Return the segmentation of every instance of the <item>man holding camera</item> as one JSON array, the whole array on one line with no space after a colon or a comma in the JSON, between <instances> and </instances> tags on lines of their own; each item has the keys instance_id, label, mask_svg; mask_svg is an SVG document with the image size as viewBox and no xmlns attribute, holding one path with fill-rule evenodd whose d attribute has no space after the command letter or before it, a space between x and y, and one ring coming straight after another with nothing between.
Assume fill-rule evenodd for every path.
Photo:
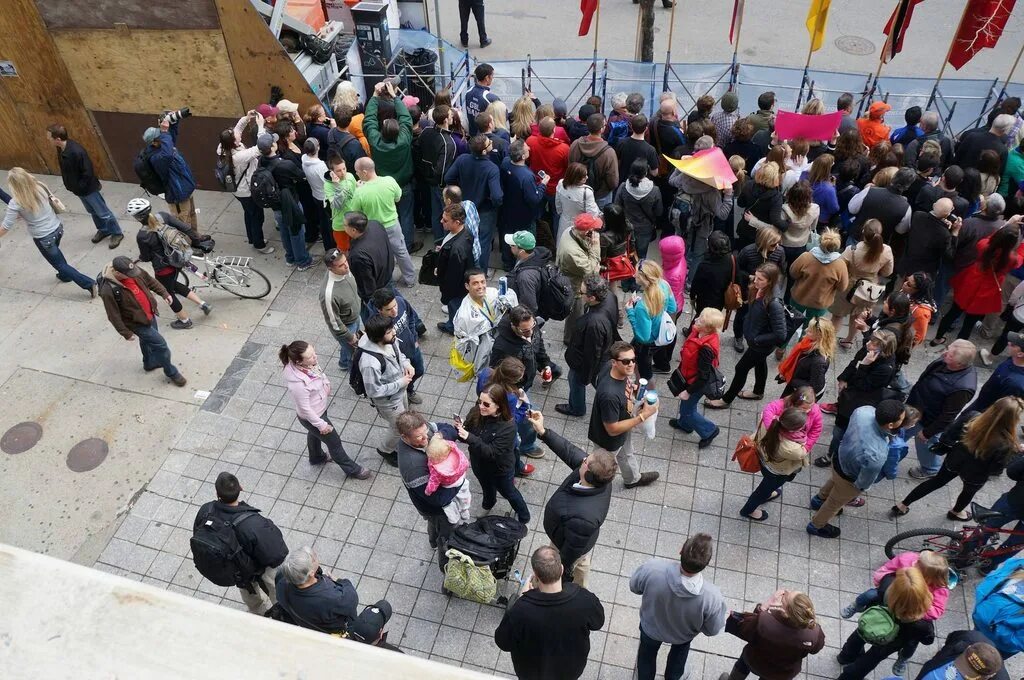
<instances>
[{"instance_id":1,"label":"man holding camera","mask_svg":"<svg viewBox=\"0 0 1024 680\"><path fill-rule=\"evenodd\" d=\"M188 107L168 112L160 119L159 128L148 128L143 135L144 142L155 149L149 157L150 165L160 178L165 188L164 197L172 214L178 219L187 224L198 233L198 226L193 194L196 188L196 183L189 165L175 146L178 133L178 127L182 119L192 116Z\"/></svg>"}]
</instances>

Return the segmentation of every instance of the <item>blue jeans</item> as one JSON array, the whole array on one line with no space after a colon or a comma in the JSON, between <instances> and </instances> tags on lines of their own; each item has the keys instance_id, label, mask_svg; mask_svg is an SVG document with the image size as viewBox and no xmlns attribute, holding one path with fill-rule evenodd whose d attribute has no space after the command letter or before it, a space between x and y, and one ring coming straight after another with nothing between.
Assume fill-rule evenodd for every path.
<instances>
[{"instance_id":1,"label":"blue jeans","mask_svg":"<svg viewBox=\"0 0 1024 680\"><path fill-rule=\"evenodd\" d=\"M138 339L143 358L143 365L145 369L150 370L160 367L168 378L174 378L180 373L171 361L171 352L163 336L159 333L157 320L155 316L150 324L145 326L136 326L131 329Z\"/></svg>"},{"instance_id":2,"label":"blue jeans","mask_svg":"<svg viewBox=\"0 0 1024 680\"><path fill-rule=\"evenodd\" d=\"M101 193L97 191L80 198L86 210L91 216L98 231L111 236L118 235L122 235L122 231L116 218L107 205Z\"/></svg>"},{"instance_id":3,"label":"blue jeans","mask_svg":"<svg viewBox=\"0 0 1024 680\"><path fill-rule=\"evenodd\" d=\"M490 256L493 237L497 227L497 211L493 209L479 209L480 224L479 225L479 233L481 250L479 267L486 272L489 267Z\"/></svg>"},{"instance_id":4,"label":"blue jeans","mask_svg":"<svg viewBox=\"0 0 1024 680\"><path fill-rule=\"evenodd\" d=\"M614 198L614 192L610 192L604 196L600 198L595 197L595 201L599 209L602 209L607 206L611 204Z\"/></svg>"},{"instance_id":5,"label":"blue jeans","mask_svg":"<svg viewBox=\"0 0 1024 680\"><path fill-rule=\"evenodd\" d=\"M569 409L574 415L582 416L586 414L586 386L579 378L578 374L571 368L569 368L567 378L569 388L568 403Z\"/></svg>"},{"instance_id":6,"label":"blue jeans","mask_svg":"<svg viewBox=\"0 0 1024 680\"><path fill-rule=\"evenodd\" d=\"M246 232L247 243L258 249L262 249L266 247L266 243L263 231L263 227L265 219L264 209L260 206L250 197L235 197L241 205L243 210L243 216Z\"/></svg>"},{"instance_id":7,"label":"blue jeans","mask_svg":"<svg viewBox=\"0 0 1024 680\"><path fill-rule=\"evenodd\" d=\"M828 449L830 459L838 453L838 449L845 433L846 428L835 425L833 429L832 437Z\"/></svg>"},{"instance_id":8,"label":"blue jeans","mask_svg":"<svg viewBox=\"0 0 1024 680\"><path fill-rule=\"evenodd\" d=\"M442 188L438 187L430 187L430 221L433 237L436 242L444 239L445 233L440 223L441 214L444 206Z\"/></svg>"},{"instance_id":9,"label":"blue jeans","mask_svg":"<svg viewBox=\"0 0 1024 680\"><path fill-rule=\"evenodd\" d=\"M854 604L855 610L858 612L862 612L871 606L878 603L879 597L877 588L872 588L863 592L856 596Z\"/></svg>"},{"instance_id":10,"label":"blue jeans","mask_svg":"<svg viewBox=\"0 0 1024 680\"><path fill-rule=\"evenodd\" d=\"M537 435L529 421L525 419L517 424L517 431L519 440L518 450L529 450L536 446L537 440Z\"/></svg>"},{"instance_id":11,"label":"blue jeans","mask_svg":"<svg viewBox=\"0 0 1024 680\"><path fill-rule=\"evenodd\" d=\"M454 331L453 323L454 317L463 302L465 296L455 298L448 300L445 304L448 311L448 319L445 326L449 333Z\"/></svg>"},{"instance_id":12,"label":"blue jeans","mask_svg":"<svg viewBox=\"0 0 1024 680\"><path fill-rule=\"evenodd\" d=\"M699 410L700 402L704 394L691 393L688 399L684 400L680 400L677 423L684 428L692 430L698 434L702 440L711 436L717 428L716 424L705 417Z\"/></svg>"},{"instance_id":13,"label":"blue jeans","mask_svg":"<svg viewBox=\"0 0 1024 680\"><path fill-rule=\"evenodd\" d=\"M638 650L636 667L638 680L654 680L656 672L657 655L663 642L650 638L640 626L640 641ZM683 675L690 648L690 642L678 644L672 644L667 658L664 676L665 680L679 680Z\"/></svg>"},{"instance_id":14,"label":"blue jeans","mask_svg":"<svg viewBox=\"0 0 1024 680\"><path fill-rule=\"evenodd\" d=\"M925 442L921 442L916 435L923 428L919 425L914 428L914 440L916 453L921 469L932 474L937 473L942 464L944 457L937 455L929 450L930 446L938 441L941 432L931 437Z\"/></svg>"},{"instance_id":15,"label":"blue jeans","mask_svg":"<svg viewBox=\"0 0 1024 680\"><path fill-rule=\"evenodd\" d=\"M514 485L514 473L510 472L504 475L484 476L478 477L482 490L482 506L486 511L493 507L496 502L496 496L499 492L510 504L521 522L528 523L530 519L530 512L527 504L519 490Z\"/></svg>"},{"instance_id":16,"label":"blue jeans","mask_svg":"<svg viewBox=\"0 0 1024 680\"><path fill-rule=\"evenodd\" d=\"M353 347L343 340L338 343L340 347L339 358L339 368L344 371L350 370L353 351ZM361 328L361 319L358 319L350 324L346 324L348 331L354 334Z\"/></svg>"},{"instance_id":17,"label":"blue jeans","mask_svg":"<svg viewBox=\"0 0 1024 680\"><path fill-rule=\"evenodd\" d=\"M744 506L740 509L740 514L745 516L751 514L761 505L767 502L773 492L780 489L787 481L791 481L795 477L795 473L788 475L779 475L772 472L762 465L761 470L762 480L748 498Z\"/></svg>"},{"instance_id":18,"label":"blue jeans","mask_svg":"<svg viewBox=\"0 0 1024 680\"><path fill-rule=\"evenodd\" d=\"M410 362L414 369L414 377L407 387L407 391L410 395L415 392L415 385L419 378L425 374L425 364L423 355L420 348L416 347L414 351L409 358Z\"/></svg>"},{"instance_id":19,"label":"blue jeans","mask_svg":"<svg viewBox=\"0 0 1024 680\"><path fill-rule=\"evenodd\" d=\"M411 181L402 187L402 194L397 206L399 221L407 249L411 249L413 244L415 227L414 206L414 186Z\"/></svg>"},{"instance_id":20,"label":"blue jeans","mask_svg":"<svg viewBox=\"0 0 1024 680\"><path fill-rule=\"evenodd\" d=\"M32 240L44 258L57 272L58 277L63 281L72 281L82 289L89 290L96 282L91 278L83 274L69 264L59 247L61 241L64 234L64 228L62 226L42 238Z\"/></svg>"},{"instance_id":21,"label":"blue jeans","mask_svg":"<svg viewBox=\"0 0 1024 680\"><path fill-rule=\"evenodd\" d=\"M297 266L306 266L312 263L312 259L307 250L305 239L305 229L304 225L297 233L292 233L291 228L284 224L281 210L274 210L273 212L285 252L286 264Z\"/></svg>"},{"instance_id":22,"label":"blue jeans","mask_svg":"<svg viewBox=\"0 0 1024 680\"><path fill-rule=\"evenodd\" d=\"M634 232L635 246L637 254L641 260L646 258L649 246L649 245L655 236L656 231L653 229L649 231L642 231L638 230Z\"/></svg>"}]
</instances>

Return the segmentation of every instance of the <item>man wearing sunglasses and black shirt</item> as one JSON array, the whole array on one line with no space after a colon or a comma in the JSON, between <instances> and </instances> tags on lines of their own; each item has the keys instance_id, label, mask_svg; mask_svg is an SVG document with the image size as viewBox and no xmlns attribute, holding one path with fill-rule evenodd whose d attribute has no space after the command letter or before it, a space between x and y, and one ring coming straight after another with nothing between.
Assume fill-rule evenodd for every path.
<instances>
[{"instance_id":1,"label":"man wearing sunglasses and black shirt","mask_svg":"<svg viewBox=\"0 0 1024 680\"><path fill-rule=\"evenodd\" d=\"M596 382L596 395L589 424L588 437L596 446L596 450L603 450L615 456L627 489L651 484L659 478L659 472L641 472L631 444L631 431L658 411L658 404L643 404L634 415L638 384L632 378L636 369L636 352L629 343L619 341L611 345L609 352L611 358L609 367L601 371Z\"/></svg>"}]
</instances>

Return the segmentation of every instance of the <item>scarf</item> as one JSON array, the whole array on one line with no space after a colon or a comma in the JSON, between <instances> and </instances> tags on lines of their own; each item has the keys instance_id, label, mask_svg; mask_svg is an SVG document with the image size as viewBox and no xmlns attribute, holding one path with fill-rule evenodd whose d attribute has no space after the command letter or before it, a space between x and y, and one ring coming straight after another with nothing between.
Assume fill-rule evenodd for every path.
<instances>
[{"instance_id":1,"label":"scarf","mask_svg":"<svg viewBox=\"0 0 1024 680\"><path fill-rule=\"evenodd\" d=\"M778 373L784 380L787 383L792 380L797 364L802 355L811 350L814 345L814 339L805 334L785 358L778 366Z\"/></svg>"}]
</instances>

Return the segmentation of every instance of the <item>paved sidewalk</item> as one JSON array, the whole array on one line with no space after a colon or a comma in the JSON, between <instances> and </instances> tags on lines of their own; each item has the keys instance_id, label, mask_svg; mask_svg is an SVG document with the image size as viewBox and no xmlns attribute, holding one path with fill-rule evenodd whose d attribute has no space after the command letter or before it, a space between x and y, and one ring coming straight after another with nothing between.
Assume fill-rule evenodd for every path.
<instances>
[{"instance_id":1,"label":"paved sidewalk","mask_svg":"<svg viewBox=\"0 0 1024 680\"><path fill-rule=\"evenodd\" d=\"M410 653L501 675L512 673L509 656L496 648L491 637L504 611L441 595L441 576L425 536L425 524L413 508L394 469L382 464L374 449L383 428L370 405L352 394L336 366L336 344L324 329L316 299L316 287L323 270L291 275L204 405L185 430L101 556L96 567L242 609L236 590L217 587L199 578L188 556L191 525L199 505L214 497L213 480L223 469L237 474L245 490L242 497L283 527L289 546L313 545L328 573L352 579L364 604L386 596L397 612L389 625L390 639ZM922 501L898 524L885 518L886 510L913 485L907 476L873 487L866 508L848 510L840 520L844 535L839 541L811 538L805 532L808 500L827 473L812 466L786 487L782 502L769 505L770 520L758 525L739 518L738 511L757 478L740 472L728 459L739 436L752 431L757 404L738 400L731 410L711 415L724 429L715 446L698 453L695 440L669 429L662 413L654 440L636 440L643 470L659 470L663 479L649 488L627 490L616 480L614 499L594 553L591 587L606 606L606 629L594 635L586 678L631 678L637 643L639 598L628 591L628 577L637 566L653 555L674 559L688 534L704 530L716 537L714 563L705 575L722 589L732 608L748 610L783 586L810 593L827 636L827 648L808 662L806 677L834 678L840 672L834 656L854 625L837 618L841 607L868 585L871 570L884 561L882 544L899 530L915 526L952 526L944 519L955 485ZM336 466L311 467L305 459L305 437L281 381L277 350L297 337L314 343L336 391L329 412L350 454L375 472L371 482L347 481ZM433 330L442 317L434 289L418 287L408 295L430 330L422 345L428 372L422 381L423 411L442 421L470 409L470 387L451 378L447 360L449 340ZM532 531L521 547L520 568L525 569L531 549L547 542L541 527L543 503L568 470L550 452L520 487L533 513ZM692 678L714 678L728 670L741 647L740 640L724 634L712 639L697 637L689 664ZM545 413L546 425L578 442L586 442L586 419L566 421L552 407L568 395L565 380L531 395ZM938 630L943 633L968 626L974 579L953 592ZM560 323L544 330L553 358L562 356ZM990 503L1006 485L1002 480L985 488L978 500ZM912 376L937 352L922 347L915 360ZM736 362L730 343L723 343L725 367ZM916 661L927 660L937 647L920 649ZM479 488L473 479L475 514L479 514ZM876 672L877 679L887 676L891 660ZM828 416L821 450L827 442L832 420ZM776 396L782 390L770 381L768 393ZM508 510L503 499L496 511Z\"/></svg>"}]
</instances>

